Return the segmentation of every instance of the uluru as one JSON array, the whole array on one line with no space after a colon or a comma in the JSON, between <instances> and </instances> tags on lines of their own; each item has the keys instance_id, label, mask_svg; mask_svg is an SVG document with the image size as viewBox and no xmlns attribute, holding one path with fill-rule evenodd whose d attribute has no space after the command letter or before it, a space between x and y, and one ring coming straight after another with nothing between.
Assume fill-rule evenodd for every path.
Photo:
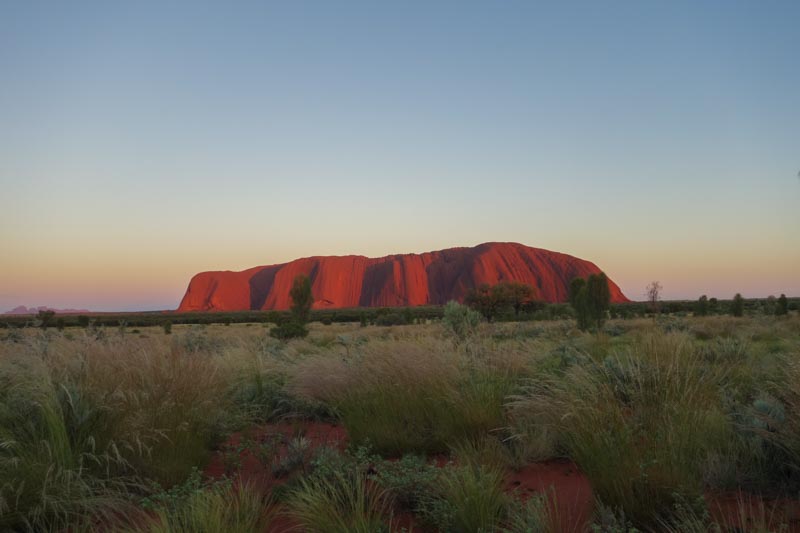
<instances>
[{"instance_id":1,"label":"uluru","mask_svg":"<svg viewBox=\"0 0 800 533\"><path fill-rule=\"evenodd\" d=\"M551 303L567 301L569 282L576 277L585 277L602 271L594 263L562 253L511 243L492 242L470 247L459 247L417 254L413 253L371 258L358 255L308 257L281 264L255 267L242 271L212 271L196 274L191 280L178 309L183 312L194 311L284 310L291 306L289 292L294 278L301 273L311 279L315 308L337 308L441 305L451 300L462 301L469 290L484 284L492 285L505 281L521 282L534 287L539 300ZM609 286L612 302L629 302L616 283L609 279Z\"/></svg>"}]
</instances>

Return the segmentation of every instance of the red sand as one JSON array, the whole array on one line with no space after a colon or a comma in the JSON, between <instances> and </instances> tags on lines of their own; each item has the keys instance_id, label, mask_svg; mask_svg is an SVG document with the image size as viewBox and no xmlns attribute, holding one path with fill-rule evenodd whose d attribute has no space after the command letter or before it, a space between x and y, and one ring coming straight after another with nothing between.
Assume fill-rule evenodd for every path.
<instances>
[{"instance_id":1,"label":"red sand","mask_svg":"<svg viewBox=\"0 0 800 533\"><path fill-rule=\"evenodd\" d=\"M724 494L707 494L706 498L711 515L717 521L735 531L749 531L759 525L764 525L771 530L779 531L779 527L784 524L789 528L780 530L786 533L800 533L800 502L796 499L780 498L776 499L764 498L741 492L733 492Z\"/></svg>"},{"instance_id":2,"label":"red sand","mask_svg":"<svg viewBox=\"0 0 800 533\"><path fill-rule=\"evenodd\" d=\"M543 463L529 465L518 471L510 471L506 477L505 487L508 492L524 501L533 494L546 491L555 496L555 509L563 532L581 531L591 515L593 502L591 487L585 476L570 461L550 461ZM268 425L232 434L219 452L215 453L204 472L208 478L222 478L226 473L226 454L236 453L243 440L247 439L257 444L277 440L282 443L277 449L279 459L287 457L287 442L294 437L301 436L309 440L309 458L318 447L326 446L344 450L348 441L346 432L343 427L322 422L299 422ZM269 465L264 465L251 450L242 450L239 454L239 462L234 472L227 472L246 482L255 483L267 490L284 483L287 479L275 478ZM426 529L417 523L412 513L399 512L393 516L393 529L399 532L402 528L425 533ZM271 531L279 532L298 531L297 524L287 517L281 516L272 524ZM437 455L430 459L431 463L441 468L450 461L447 457Z\"/></svg>"},{"instance_id":3,"label":"red sand","mask_svg":"<svg viewBox=\"0 0 800 533\"><path fill-rule=\"evenodd\" d=\"M468 290L483 284L494 285L502 281L517 281L535 287L539 299L549 302L563 302L567 300L569 282L576 277L584 277L601 271L591 262L560 253L529 247L515 243L487 243L471 248L455 248L420 254L407 254L373 258L358 256L335 256L303 258L285 264L257 267L240 272L224 271L198 273L192 279L177 311L283 310L290 307L289 290L297 274L305 274L311 279L316 308L350 308L355 307L439 305L451 300L462 301ZM616 284L609 280L612 303L628 301Z\"/></svg>"},{"instance_id":4,"label":"red sand","mask_svg":"<svg viewBox=\"0 0 800 533\"><path fill-rule=\"evenodd\" d=\"M528 465L517 471L512 471L506 478L506 490L525 502L531 495L546 493L552 505L553 527L562 533L585 531L593 512L594 498L591 486L587 477L570 461L552 461Z\"/></svg>"},{"instance_id":5,"label":"red sand","mask_svg":"<svg viewBox=\"0 0 800 533\"><path fill-rule=\"evenodd\" d=\"M553 532L569 533L586 532L594 510L594 496L589 480L570 460L554 460L527 465L519 470L509 471L505 478L505 491L524 502L535 494L546 493L552 505ZM343 427L326 423L302 421L295 423L283 423L257 427L231 435L221 450L215 453L204 472L207 477L220 478L226 474L226 454L236 453L244 438L256 443L279 442L275 449L279 460L287 456L287 442L300 435L309 441L307 453L309 459L315 450L323 446L344 450L349 439ZM784 523L789 525L788 533L800 533L800 501L792 499L762 499L754 495L735 493L707 494L709 508L714 519L734 529L749 530L755 525L740 519L740 508L751 509L751 516L764 516L772 528ZM286 478L276 478L271 471L271 464L264 465L251 449L239 452L239 463L231 474L246 482L255 483L267 490L286 482ZM398 532L403 528L423 533L428 531L417 523L413 514L408 512L397 512L393 518L393 529ZM298 525L286 516L279 516L269 530L280 533L299 530ZM435 456L430 458L431 463L441 468L449 462L447 457Z\"/></svg>"}]
</instances>

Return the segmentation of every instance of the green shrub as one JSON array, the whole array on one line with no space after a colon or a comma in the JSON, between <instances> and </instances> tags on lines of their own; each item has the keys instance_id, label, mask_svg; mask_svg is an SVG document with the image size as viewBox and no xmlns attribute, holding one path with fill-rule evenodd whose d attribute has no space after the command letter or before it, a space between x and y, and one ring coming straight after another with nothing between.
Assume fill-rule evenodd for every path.
<instances>
[{"instance_id":1,"label":"green shrub","mask_svg":"<svg viewBox=\"0 0 800 533\"><path fill-rule=\"evenodd\" d=\"M737 293L734 297L731 303L730 311L733 316L738 317L743 316L744 310L744 300L741 294Z\"/></svg>"},{"instance_id":2,"label":"green shrub","mask_svg":"<svg viewBox=\"0 0 800 533\"><path fill-rule=\"evenodd\" d=\"M396 503L408 510L418 510L422 502L424 502L432 490L438 475L438 469L427 462L426 458L417 455L407 454L397 461L382 461L374 466L376 482L388 492Z\"/></svg>"},{"instance_id":3,"label":"green shrub","mask_svg":"<svg viewBox=\"0 0 800 533\"><path fill-rule=\"evenodd\" d=\"M479 312L474 310L467 306L454 301L449 301L445 307L442 322L446 330L454 335L459 339L463 340L476 332L481 320L482 316Z\"/></svg>"},{"instance_id":4,"label":"green shrub","mask_svg":"<svg viewBox=\"0 0 800 533\"><path fill-rule=\"evenodd\" d=\"M274 338L281 340L287 340L295 338L302 338L308 336L308 331L303 323L293 320L289 320L275 327L271 328L269 334Z\"/></svg>"}]
</instances>

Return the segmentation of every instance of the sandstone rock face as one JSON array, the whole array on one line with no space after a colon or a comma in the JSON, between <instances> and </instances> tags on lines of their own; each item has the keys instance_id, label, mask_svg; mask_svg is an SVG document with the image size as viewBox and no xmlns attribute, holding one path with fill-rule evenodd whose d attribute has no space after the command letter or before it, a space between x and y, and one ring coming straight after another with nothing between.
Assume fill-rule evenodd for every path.
<instances>
[{"instance_id":1,"label":"sandstone rock face","mask_svg":"<svg viewBox=\"0 0 800 533\"><path fill-rule=\"evenodd\" d=\"M336 308L435 305L443 304L450 300L462 301L468 290L483 284L493 285L502 281L515 281L532 285L538 291L539 299L552 303L567 301L569 282L576 277L586 277L601 270L591 262L564 254L513 243L486 243L470 248L455 248L419 254L405 254L374 258L359 256L332 256L303 258L285 264L256 267L241 272L221 271L198 273L192 279L177 311L285 310L292 304L289 293L294 277L303 273L311 279L316 308ZM609 280L612 303L629 301L614 282Z\"/></svg>"}]
</instances>

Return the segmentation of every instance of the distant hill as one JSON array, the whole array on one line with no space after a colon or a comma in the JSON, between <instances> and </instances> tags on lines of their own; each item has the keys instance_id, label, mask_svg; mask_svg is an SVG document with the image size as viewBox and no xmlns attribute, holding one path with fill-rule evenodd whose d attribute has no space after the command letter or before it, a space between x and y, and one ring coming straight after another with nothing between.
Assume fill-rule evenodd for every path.
<instances>
[{"instance_id":1,"label":"distant hill","mask_svg":"<svg viewBox=\"0 0 800 533\"><path fill-rule=\"evenodd\" d=\"M47 311L45 310L53 311L57 314L67 314L90 313L90 311L86 309L58 309L45 306L33 307L19 306L3 314L9 315L34 315L41 311Z\"/></svg>"},{"instance_id":2,"label":"distant hill","mask_svg":"<svg viewBox=\"0 0 800 533\"><path fill-rule=\"evenodd\" d=\"M550 303L567 301L570 281L576 277L586 277L601 271L594 263L565 254L512 243L486 243L470 248L454 248L418 254L405 254L374 258L353 255L309 257L277 265L255 267L241 272L217 271L199 273L193 277L177 311L285 310L291 305L289 293L294 278L299 274L309 275L315 300L314 308L335 308L436 305L452 300L462 301L469 290L483 284L493 285L502 281L514 281L529 284L536 289L539 299ZM612 302L629 302L616 284L608 279Z\"/></svg>"}]
</instances>

